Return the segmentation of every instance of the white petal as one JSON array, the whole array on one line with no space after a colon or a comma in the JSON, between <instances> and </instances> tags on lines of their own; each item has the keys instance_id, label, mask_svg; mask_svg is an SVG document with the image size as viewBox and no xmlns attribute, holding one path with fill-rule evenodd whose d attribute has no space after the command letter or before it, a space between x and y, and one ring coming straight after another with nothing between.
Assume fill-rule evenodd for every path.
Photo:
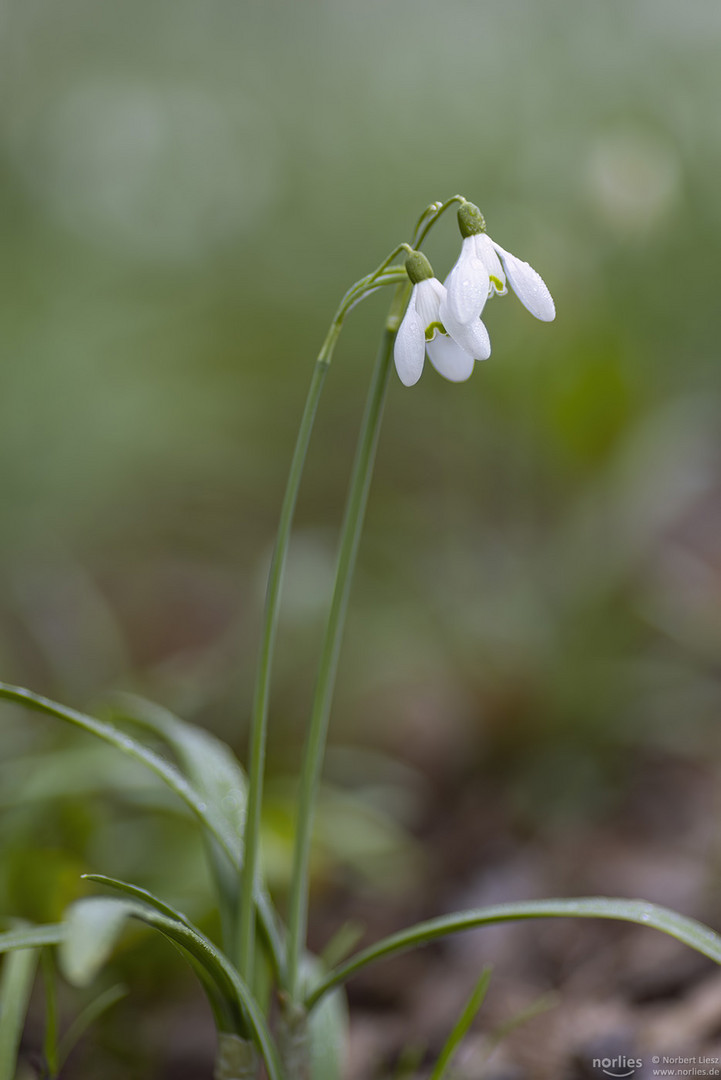
<instances>
[{"instance_id":1,"label":"white petal","mask_svg":"<svg viewBox=\"0 0 721 1080\"><path fill-rule=\"evenodd\" d=\"M462 323L455 319L450 310L450 305L447 301L441 303L440 308L441 321L449 334L464 351L468 353L476 360L485 360L490 356L491 346L488 332L483 322L478 317L467 323Z\"/></svg>"},{"instance_id":2,"label":"white petal","mask_svg":"<svg viewBox=\"0 0 721 1080\"><path fill-rule=\"evenodd\" d=\"M483 263L489 275L489 296L492 292L503 296L507 291L505 286L506 278L503 268L496 252L494 243L486 233L474 235L476 255Z\"/></svg>"},{"instance_id":3,"label":"white petal","mask_svg":"<svg viewBox=\"0 0 721 1080\"><path fill-rule=\"evenodd\" d=\"M416 309L415 298L417 285L412 292L410 301L404 317L399 328L394 345L394 359L397 372L402 383L406 386L414 385L419 379L423 370L425 355L425 337L423 323Z\"/></svg>"},{"instance_id":4,"label":"white petal","mask_svg":"<svg viewBox=\"0 0 721 1080\"><path fill-rule=\"evenodd\" d=\"M426 345L429 357L433 365L440 374L450 381L457 382L465 381L472 373L474 365L474 359L449 337L440 333Z\"/></svg>"},{"instance_id":5,"label":"white petal","mask_svg":"<svg viewBox=\"0 0 721 1080\"><path fill-rule=\"evenodd\" d=\"M502 260L510 285L525 307L538 319L544 321L552 321L555 317L555 305L550 293L542 278L528 263L519 259L503 249L499 245L493 244Z\"/></svg>"},{"instance_id":6,"label":"white petal","mask_svg":"<svg viewBox=\"0 0 721 1080\"><path fill-rule=\"evenodd\" d=\"M413 292L415 296L415 308L419 315L424 329L439 321L439 309L441 300L445 299L445 288L436 278L430 278L422 281L415 286Z\"/></svg>"},{"instance_id":7,"label":"white petal","mask_svg":"<svg viewBox=\"0 0 721 1080\"><path fill-rule=\"evenodd\" d=\"M455 319L461 322L468 322L479 317L489 294L490 281L486 267L477 255L474 237L470 236L463 240L461 255L446 279L445 283L450 309Z\"/></svg>"}]
</instances>

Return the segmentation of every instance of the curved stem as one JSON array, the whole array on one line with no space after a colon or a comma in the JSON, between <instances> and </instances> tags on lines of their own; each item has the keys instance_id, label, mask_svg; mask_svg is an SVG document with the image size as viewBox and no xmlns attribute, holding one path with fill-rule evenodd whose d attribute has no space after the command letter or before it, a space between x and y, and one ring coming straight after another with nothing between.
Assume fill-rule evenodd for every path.
<instances>
[{"instance_id":1,"label":"curved stem","mask_svg":"<svg viewBox=\"0 0 721 1080\"><path fill-rule=\"evenodd\" d=\"M248 773L248 791L244 845L244 868L239 890L239 903L236 922L239 968L247 982L252 983L255 946L255 915L252 901L258 875L261 812L267 736L270 684L282 584L293 518L306 455L325 378L345 316L368 295L384 285L395 284L399 287L390 313L377 370L384 369L375 423L379 425L393 342L408 291L405 269L390 265L402 253L408 253L426 234L441 213L462 196L455 196L443 204L436 204L419 219L413 246L401 242L373 271L350 288L342 299L318 357L299 430L281 511L281 516L269 574L252 715ZM367 433L371 439L359 448L358 466L367 468L366 480L354 472L344 533L353 514L358 534L354 542L349 535L345 554L342 542L340 557L347 580L344 598L334 595L308 743L308 754L319 759L315 770L319 772L345 611L374 457L377 434L367 432L364 425L361 445ZM298 822L305 822L298 839L296 872L291 893L291 939L288 968L295 983L305 930L307 900L301 898L307 887L307 867L312 811L317 783L311 768L306 786L301 780L301 803ZM364 467L361 463L361 452L369 455Z\"/></svg>"},{"instance_id":2,"label":"curved stem","mask_svg":"<svg viewBox=\"0 0 721 1080\"><path fill-rule=\"evenodd\" d=\"M456 203L463 203L467 201L464 196L457 194L442 203L437 202L428 207L417 223L412 244L413 248L419 248L429 231L446 210Z\"/></svg>"},{"instance_id":3,"label":"curved stem","mask_svg":"<svg viewBox=\"0 0 721 1080\"><path fill-rule=\"evenodd\" d=\"M437 938L495 923L529 919L565 917L599 918L625 921L651 927L666 933L721 965L721 937L702 923L655 904L642 901L602 897L573 899L555 899L501 904L485 908L455 913L426 921L387 937L352 957L333 971L314 988L305 1001L306 1008L311 1009L332 989L352 976L362 968L378 960L424 945Z\"/></svg>"},{"instance_id":4,"label":"curved stem","mask_svg":"<svg viewBox=\"0 0 721 1080\"><path fill-rule=\"evenodd\" d=\"M255 916L253 897L257 884L260 849L260 828L272 665L279 616L281 592L295 509L305 461L321 394L334 349L345 317L354 306L377 288L406 279L405 271L400 268L388 269L389 265L407 245L399 245L376 269L349 289L342 300L317 358L296 442L284 497L268 580L252 714L248 771L248 788L242 877L240 883L236 923L239 969L247 982L252 985L255 950Z\"/></svg>"},{"instance_id":5,"label":"curved stem","mask_svg":"<svg viewBox=\"0 0 721 1080\"><path fill-rule=\"evenodd\" d=\"M407 284L399 285L385 328L371 382L350 484L340 542L332 600L324 637L315 692L304 751L298 805L298 816L289 905L286 988L295 1002L300 996L299 979L301 958L306 938L311 838L315 805L324 755L328 722L349 596L375 459L391 363L393 345L408 292Z\"/></svg>"}]
</instances>

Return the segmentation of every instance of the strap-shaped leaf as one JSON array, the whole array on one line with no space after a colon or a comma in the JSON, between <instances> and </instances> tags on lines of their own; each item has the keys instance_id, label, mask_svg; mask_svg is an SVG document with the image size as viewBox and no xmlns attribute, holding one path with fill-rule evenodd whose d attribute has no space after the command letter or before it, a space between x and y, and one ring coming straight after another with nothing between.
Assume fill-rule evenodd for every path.
<instances>
[{"instance_id":1,"label":"strap-shaped leaf","mask_svg":"<svg viewBox=\"0 0 721 1080\"><path fill-rule=\"evenodd\" d=\"M149 891L130 883L102 875L89 874L82 876L86 879L119 891L126 896L155 908L159 913L186 925L191 929L195 929L186 916ZM192 956L180 949L186 959L190 961L206 991L213 1014L218 1032L231 1032L235 1030L233 1023L233 1013L227 1002L219 992L217 986L210 979L206 970Z\"/></svg>"},{"instance_id":2,"label":"strap-shaped leaf","mask_svg":"<svg viewBox=\"0 0 721 1080\"><path fill-rule=\"evenodd\" d=\"M214 836L229 856L237 862L239 857L237 839L225 825L209 812L206 804L177 768L155 752L112 725L19 687L0 683L0 697L25 707L66 721L100 738L146 766L178 795L195 815Z\"/></svg>"},{"instance_id":3,"label":"strap-shaped leaf","mask_svg":"<svg viewBox=\"0 0 721 1080\"><path fill-rule=\"evenodd\" d=\"M19 928L0 934L0 954L11 951L59 944L65 936L65 927L64 923Z\"/></svg>"},{"instance_id":4,"label":"strap-shaped leaf","mask_svg":"<svg viewBox=\"0 0 721 1080\"><path fill-rule=\"evenodd\" d=\"M17 1057L36 969L38 956L37 949L26 948L20 952L16 952L4 959L0 981L0 1080L13 1080L16 1073Z\"/></svg>"},{"instance_id":5,"label":"strap-shaped leaf","mask_svg":"<svg viewBox=\"0 0 721 1080\"><path fill-rule=\"evenodd\" d=\"M213 816L224 823L236 839L239 858L244 858L245 826L247 803L247 779L238 761L228 746L210 733L180 719L168 710L135 695L119 694L111 698L111 705L121 719L128 720L162 741L172 752L181 770L199 794ZM229 862L228 857L213 839L206 846L217 890L225 952L234 953L236 913L238 908L239 876L237 866ZM277 966L270 956L277 973Z\"/></svg>"},{"instance_id":6,"label":"strap-shaped leaf","mask_svg":"<svg viewBox=\"0 0 721 1080\"><path fill-rule=\"evenodd\" d=\"M37 960L37 952L41 947L58 944L63 940L66 930L64 924L50 924L42 926L25 926L0 934L0 953L12 953L4 960L0 993L0 1080L13 1080L16 1070L16 1056Z\"/></svg>"},{"instance_id":7,"label":"strap-shaped leaf","mask_svg":"<svg viewBox=\"0 0 721 1080\"><path fill-rule=\"evenodd\" d=\"M238 836L226 819L199 794L178 769L158 754L112 725L60 704L23 688L0 682L0 698L70 723L98 737L147 767L181 798L224 852L237 871L241 868L241 847ZM277 971L281 968L281 941L272 904L264 890L259 890L255 897L259 918Z\"/></svg>"},{"instance_id":8,"label":"strap-shaped leaf","mask_svg":"<svg viewBox=\"0 0 721 1080\"><path fill-rule=\"evenodd\" d=\"M442 1080L447 1074L452 1061L483 1003L488 989L492 973L490 967L485 967L449 1036L437 1060L429 1080Z\"/></svg>"},{"instance_id":9,"label":"strap-shaped leaf","mask_svg":"<svg viewBox=\"0 0 721 1080\"><path fill-rule=\"evenodd\" d=\"M45 1001L43 1052L49 1078L55 1078L59 1070L58 1036L59 1030L58 1003L57 998L57 975L54 957L50 949L45 948L40 952L40 960Z\"/></svg>"},{"instance_id":10,"label":"strap-shaped leaf","mask_svg":"<svg viewBox=\"0 0 721 1080\"><path fill-rule=\"evenodd\" d=\"M66 933L59 949L60 966L67 980L78 987L86 987L91 983L110 955L130 913L127 902L119 899L91 898L78 901L71 905L66 913Z\"/></svg>"},{"instance_id":11,"label":"strap-shaped leaf","mask_svg":"<svg viewBox=\"0 0 721 1080\"><path fill-rule=\"evenodd\" d=\"M161 738L172 750L179 760L182 771L214 815L221 819L235 836L240 849L244 831L247 796L247 780L244 772L232 751L224 742L205 730L182 720L166 709L135 695L123 694L112 699L122 715Z\"/></svg>"},{"instance_id":12,"label":"strap-shaped leaf","mask_svg":"<svg viewBox=\"0 0 721 1080\"><path fill-rule=\"evenodd\" d=\"M383 958L421 946L441 937L499 922L543 918L573 917L610 919L635 923L657 929L677 939L721 965L721 936L705 925L663 907L643 901L601 897L574 899L557 899L509 903L457 913L423 922L385 938L357 954L331 972L307 997L306 1006L311 1009L334 987L344 982L362 968Z\"/></svg>"},{"instance_id":13,"label":"strap-shaped leaf","mask_svg":"<svg viewBox=\"0 0 721 1080\"><path fill-rule=\"evenodd\" d=\"M247 1016L254 1040L263 1058L270 1080L281 1080L282 1074L276 1047L263 1016L247 986L227 959L199 930L188 923L171 918L136 900L94 897L77 901L68 911L66 930L60 953L61 966L69 980L82 985L90 981L107 958L126 920L133 917L158 930L173 943L181 946L208 975L223 998L233 1003Z\"/></svg>"},{"instance_id":14,"label":"strap-shaped leaf","mask_svg":"<svg viewBox=\"0 0 721 1080\"><path fill-rule=\"evenodd\" d=\"M124 986L117 984L110 987L91 1000L77 1016L59 1041L57 1053L59 1067L63 1065L69 1055L88 1029L107 1011L128 994L128 990Z\"/></svg>"},{"instance_id":15,"label":"strap-shaped leaf","mask_svg":"<svg viewBox=\"0 0 721 1080\"><path fill-rule=\"evenodd\" d=\"M311 1069L312 1080L342 1080L349 1035L349 1024L348 1011L345 992L337 991L325 997L309 1016L309 1034Z\"/></svg>"},{"instance_id":16,"label":"strap-shaped leaf","mask_svg":"<svg viewBox=\"0 0 721 1080\"><path fill-rule=\"evenodd\" d=\"M133 884L100 874L83 874L83 879L115 889L123 893L130 898L149 905L154 908L161 914L190 926L190 922L185 915L147 890Z\"/></svg>"}]
</instances>

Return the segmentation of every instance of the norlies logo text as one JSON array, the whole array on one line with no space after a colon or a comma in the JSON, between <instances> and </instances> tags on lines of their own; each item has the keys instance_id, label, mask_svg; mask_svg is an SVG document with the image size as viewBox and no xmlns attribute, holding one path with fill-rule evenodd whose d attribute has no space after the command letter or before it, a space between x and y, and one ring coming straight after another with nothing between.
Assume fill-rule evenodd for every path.
<instances>
[{"instance_id":1,"label":"norlies logo text","mask_svg":"<svg viewBox=\"0 0 721 1080\"><path fill-rule=\"evenodd\" d=\"M612 1058L607 1057L601 1058L594 1058L591 1065L595 1068L600 1068L608 1077L618 1078L618 1080L632 1076L637 1068L642 1066L642 1059L629 1058L624 1055L620 1055Z\"/></svg>"}]
</instances>

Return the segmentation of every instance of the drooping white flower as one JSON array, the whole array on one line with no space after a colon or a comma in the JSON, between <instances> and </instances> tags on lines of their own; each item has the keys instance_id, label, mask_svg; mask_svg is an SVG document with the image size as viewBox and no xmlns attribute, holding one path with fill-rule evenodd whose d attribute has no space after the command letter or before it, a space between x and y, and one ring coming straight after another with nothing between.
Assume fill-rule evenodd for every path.
<instances>
[{"instance_id":1,"label":"drooping white flower","mask_svg":"<svg viewBox=\"0 0 721 1080\"><path fill-rule=\"evenodd\" d=\"M527 309L539 320L552 321L555 317L555 305L548 289L540 275L527 263L508 252L490 238L485 231L485 221L480 211L472 203L463 203L457 216L463 239L461 254L446 281L449 309L454 317L465 324L479 317L487 299L494 294L502 295L507 292L507 282Z\"/></svg>"},{"instance_id":2,"label":"drooping white flower","mask_svg":"<svg viewBox=\"0 0 721 1080\"><path fill-rule=\"evenodd\" d=\"M469 235L463 239L461 255L445 281L447 291L449 308L454 316L461 322L468 322L480 316L492 287L488 268L476 250L476 235Z\"/></svg>"},{"instance_id":3,"label":"drooping white flower","mask_svg":"<svg viewBox=\"0 0 721 1080\"><path fill-rule=\"evenodd\" d=\"M406 262L406 267L413 286L408 306L395 340L394 357L397 372L404 385L411 386L418 381L422 373L426 351L431 362L438 372L450 381L459 382L468 378L472 372L475 360L487 359L491 350L488 334L479 317L464 323L456 318L448 307L446 288L433 275L427 258L415 251Z\"/></svg>"}]
</instances>

